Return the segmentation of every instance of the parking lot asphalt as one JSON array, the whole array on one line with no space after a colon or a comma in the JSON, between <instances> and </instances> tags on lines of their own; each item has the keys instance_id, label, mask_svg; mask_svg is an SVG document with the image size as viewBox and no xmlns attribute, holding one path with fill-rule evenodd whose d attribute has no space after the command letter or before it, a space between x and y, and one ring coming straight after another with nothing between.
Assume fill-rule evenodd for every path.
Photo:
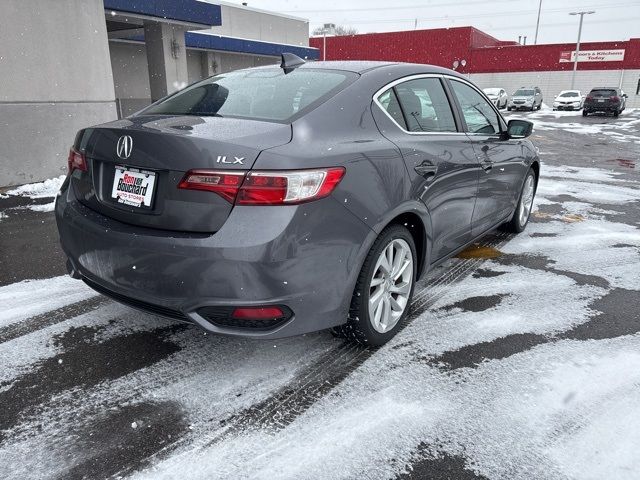
<instances>
[{"instance_id":1,"label":"parking lot asphalt","mask_svg":"<svg viewBox=\"0 0 640 480\"><path fill-rule=\"evenodd\" d=\"M496 232L433 271L417 287L409 322L391 342L377 351L353 346L325 332L270 342L207 335L196 327L142 313L108 300L66 276L49 197L32 198L0 192L0 436L0 478L182 478L331 479L342 478L519 479L636 478L640 468L640 262L640 111L626 111L618 118L545 111L504 113L509 118L531 118L536 126L532 139L539 148L543 167L533 216L527 230L518 236Z\"/></svg>"}]
</instances>

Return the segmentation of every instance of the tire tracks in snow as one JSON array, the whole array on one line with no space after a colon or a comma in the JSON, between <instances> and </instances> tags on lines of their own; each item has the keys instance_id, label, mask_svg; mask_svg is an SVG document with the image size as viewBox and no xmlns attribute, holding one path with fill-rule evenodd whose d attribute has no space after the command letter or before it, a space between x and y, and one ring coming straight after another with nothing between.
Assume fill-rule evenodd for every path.
<instances>
[{"instance_id":1,"label":"tire tracks in snow","mask_svg":"<svg viewBox=\"0 0 640 480\"><path fill-rule=\"evenodd\" d=\"M208 420L209 428L201 429L211 433L195 436L188 434L167 445L152 456L143 461L147 465L166 457L172 452L184 447L192 449L204 449L232 437L259 430L275 434L284 429L341 383L370 357L376 353L376 349L356 345L343 341L325 352L320 359L307 367L290 382L265 399L226 418L212 418ZM411 311L402 329L421 316L456 283L462 280L479 268L487 260L484 258L456 259L451 267L448 262L434 270L416 286L420 288L414 295ZM475 246L494 248L499 248L511 238L510 234L497 232L484 238ZM125 468L117 474L124 475L132 473L135 469Z\"/></svg>"},{"instance_id":2,"label":"tire tracks in snow","mask_svg":"<svg viewBox=\"0 0 640 480\"><path fill-rule=\"evenodd\" d=\"M0 344L4 343L45 328L66 321L83 314L87 313L111 302L111 300L103 296L96 296L75 303L69 304L51 311L43 313L15 323L10 324L4 327L0 328Z\"/></svg>"},{"instance_id":3,"label":"tire tracks in snow","mask_svg":"<svg viewBox=\"0 0 640 480\"><path fill-rule=\"evenodd\" d=\"M130 451L123 460L121 451L110 449L106 440L103 448L87 439L92 445L89 457L83 454L72 468L74 475L100 476L131 473L180 448L202 448L250 431L265 430L274 434L284 429L330 392L377 351L336 340L315 361L304 366L296 376L262 399L236 412L227 410L220 415L211 414L196 431L182 428L175 429L170 440L152 443L148 448ZM123 370L125 377L114 378L102 370L88 382L73 383L84 374L77 368L74 375L62 375L65 379L53 393L45 389L25 404L26 387L39 383L36 376L42 372L41 367L27 378L18 379L18 389L8 395L16 400L18 409L4 419L5 441L17 434L24 439L43 413L57 425L43 434L54 443L64 438L70 426L65 424L64 412L74 411L80 427L105 421L105 413L126 404L138 404L143 409L154 411L150 398L167 387L183 381L185 374L194 375L206 368L210 359L212 337L197 338L188 334L176 350L142 366L136 362ZM472 273L484 262L484 258L461 259L457 258L435 269L417 285L411 312L403 328L420 316L453 285ZM110 299L99 296L68 305L0 329L0 344L66 321L111 303ZM79 348L82 357L91 358L96 350L125 342L131 352L137 351L135 339L141 334L136 329L115 336L102 347L103 342L93 343L95 339L73 340L66 342L63 356L40 362L55 378L60 364L81 363L74 352ZM511 237L499 233L482 239L480 246L497 248ZM101 458L102 465L113 456L113 464L118 466L118 472L96 470L94 458ZM141 327L145 338L162 330L152 325ZM81 454L83 439L72 448ZM72 355L77 358L72 362L64 356ZM240 351L250 352L252 347L247 346ZM124 379L130 388L122 388ZM107 363L106 351L101 357Z\"/></svg>"}]
</instances>

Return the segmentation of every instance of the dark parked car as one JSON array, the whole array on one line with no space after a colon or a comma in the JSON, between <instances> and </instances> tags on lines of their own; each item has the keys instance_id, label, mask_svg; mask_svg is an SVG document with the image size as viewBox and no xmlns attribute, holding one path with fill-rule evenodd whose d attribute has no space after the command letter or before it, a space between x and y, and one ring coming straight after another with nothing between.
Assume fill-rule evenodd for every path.
<instances>
[{"instance_id":1,"label":"dark parked car","mask_svg":"<svg viewBox=\"0 0 640 480\"><path fill-rule=\"evenodd\" d=\"M583 116L586 116L590 113L610 113L617 117L625 108L627 95L619 88L609 87L605 87L601 88L593 88L584 101Z\"/></svg>"},{"instance_id":2,"label":"dark parked car","mask_svg":"<svg viewBox=\"0 0 640 480\"><path fill-rule=\"evenodd\" d=\"M501 224L513 232L523 231L529 219L540 168L535 148L528 139L533 124L520 120L506 121L480 90L456 72L432 66L375 62L305 62L289 55L280 66L254 68L213 76L162 100L131 117L79 131L69 157L69 174L56 201L56 218L70 274L108 296L142 310L194 323L213 333L275 338L330 328L358 342L381 345L398 331L409 309L416 280L429 270Z\"/></svg>"}]
</instances>

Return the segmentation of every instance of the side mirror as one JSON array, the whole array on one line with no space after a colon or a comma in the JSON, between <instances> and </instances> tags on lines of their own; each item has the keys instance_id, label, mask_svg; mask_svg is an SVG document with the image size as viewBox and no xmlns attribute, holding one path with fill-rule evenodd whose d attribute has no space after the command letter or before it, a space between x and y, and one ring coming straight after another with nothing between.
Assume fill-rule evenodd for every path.
<instances>
[{"instance_id":1,"label":"side mirror","mask_svg":"<svg viewBox=\"0 0 640 480\"><path fill-rule=\"evenodd\" d=\"M533 131L534 124L532 122L525 120L521 120L513 119L508 122L508 126L507 133L510 138L525 138L531 135Z\"/></svg>"},{"instance_id":2,"label":"side mirror","mask_svg":"<svg viewBox=\"0 0 640 480\"><path fill-rule=\"evenodd\" d=\"M628 95L625 93L622 94L622 95L624 98L628 98Z\"/></svg>"}]
</instances>

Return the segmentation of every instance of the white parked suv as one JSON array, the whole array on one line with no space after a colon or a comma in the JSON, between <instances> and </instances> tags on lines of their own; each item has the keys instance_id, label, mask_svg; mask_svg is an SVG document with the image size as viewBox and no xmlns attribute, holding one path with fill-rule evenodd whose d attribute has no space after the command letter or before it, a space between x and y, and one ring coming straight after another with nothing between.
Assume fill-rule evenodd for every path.
<instances>
[{"instance_id":1,"label":"white parked suv","mask_svg":"<svg viewBox=\"0 0 640 480\"><path fill-rule=\"evenodd\" d=\"M554 100L553 105L553 110L579 110L583 108L584 100L581 91L577 90L564 90L559 93Z\"/></svg>"},{"instance_id":2,"label":"white parked suv","mask_svg":"<svg viewBox=\"0 0 640 480\"><path fill-rule=\"evenodd\" d=\"M508 104L509 97L505 89L499 88L484 88L483 91L492 103L494 103L498 109L506 108Z\"/></svg>"}]
</instances>

